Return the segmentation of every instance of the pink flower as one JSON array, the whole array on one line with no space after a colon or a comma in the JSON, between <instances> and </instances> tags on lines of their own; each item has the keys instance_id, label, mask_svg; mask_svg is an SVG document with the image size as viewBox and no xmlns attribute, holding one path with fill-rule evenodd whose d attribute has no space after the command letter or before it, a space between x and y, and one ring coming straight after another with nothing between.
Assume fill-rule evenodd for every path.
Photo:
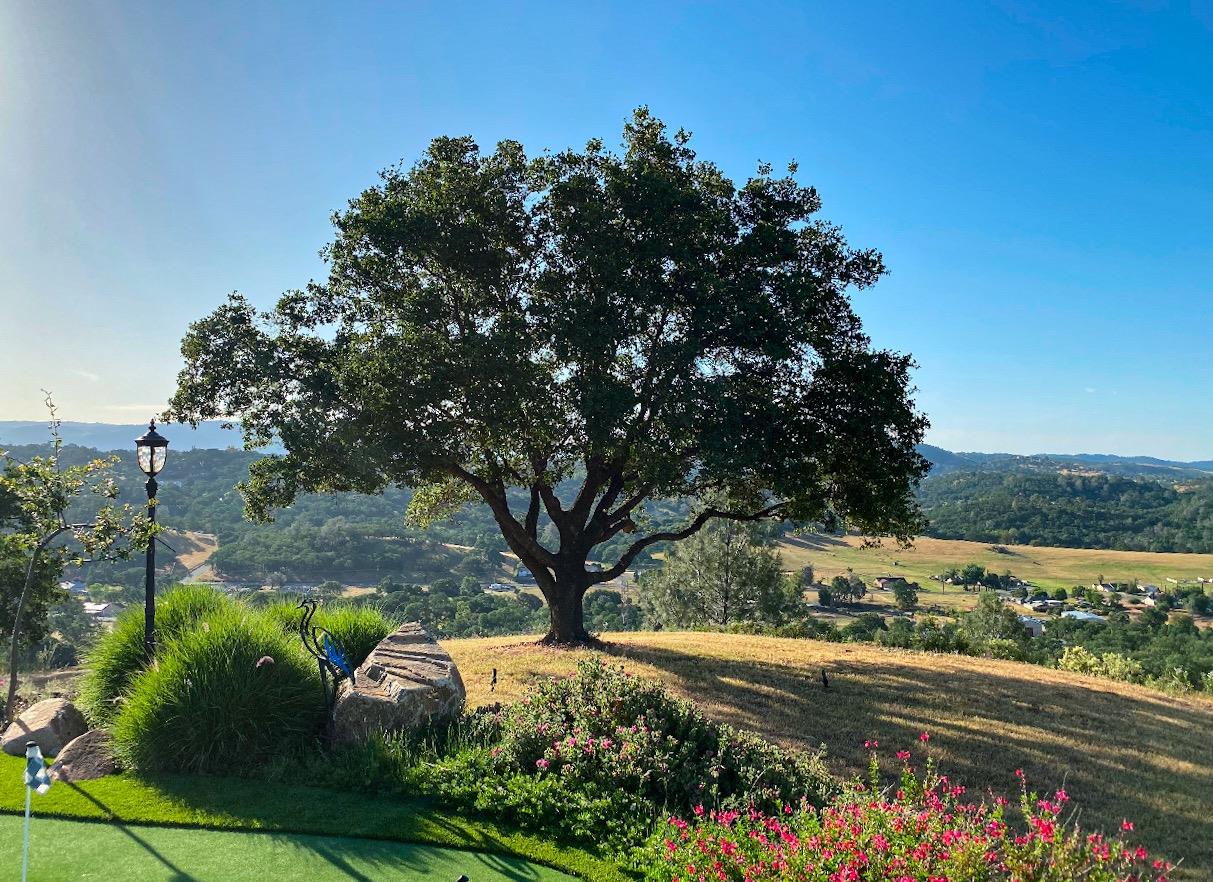
<instances>
[{"instance_id":1,"label":"pink flower","mask_svg":"<svg viewBox=\"0 0 1213 882\"><path fill-rule=\"evenodd\" d=\"M541 770L546 770L550 767L550 762L545 758L541 758L536 761L536 766Z\"/></svg>"},{"instance_id":2,"label":"pink flower","mask_svg":"<svg viewBox=\"0 0 1213 882\"><path fill-rule=\"evenodd\" d=\"M1130 821L1126 819L1122 821L1121 828L1122 831L1130 832L1134 830L1134 824Z\"/></svg>"},{"instance_id":3,"label":"pink flower","mask_svg":"<svg viewBox=\"0 0 1213 882\"><path fill-rule=\"evenodd\" d=\"M899 750L896 755L899 760L903 761L907 761L910 759L911 755L910 751L906 750Z\"/></svg>"},{"instance_id":4,"label":"pink flower","mask_svg":"<svg viewBox=\"0 0 1213 882\"><path fill-rule=\"evenodd\" d=\"M919 740L924 743L928 741L930 736L928 732L922 731L919 736Z\"/></svg>"}]
</instances>

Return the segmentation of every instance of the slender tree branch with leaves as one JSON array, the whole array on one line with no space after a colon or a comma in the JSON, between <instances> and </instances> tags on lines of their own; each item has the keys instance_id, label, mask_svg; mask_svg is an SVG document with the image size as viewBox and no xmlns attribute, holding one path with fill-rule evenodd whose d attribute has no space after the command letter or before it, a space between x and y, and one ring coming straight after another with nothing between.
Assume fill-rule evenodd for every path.
<instances>
[{"instance_id":1,"label":"slender tree branch with leaves","mask_svg":"<svg viewBox=\"0 0 1213 882\"><path fill-rule=\"evenodd\" d=\"M885 270L877 251L849 247L838 227L818 218L818 192L764 166L740 186L694 154L687 132L672 133L643 107L626 124L620 153L592 140L584 149L528 157L520 144L505 140L487 155L469 138L438 138L412 168L395 167L333 217L337 238L325 249L329 278L283 295L272 312L261 313L239 294L192 326L182 345L185 363L167 417L180 421L238 417L251 446L278 440L287 452L256 461L243 488L249 515L262 519L303 492L380 492L393 484L416 487L409 518L424 524L475 499L487 504L509 547L534 575L551 611L550 642L583 643L582 599L590 587L621 575L646 548L688 537L713 520L838 519L871 533L909 539L921 526L913 491L927 465L915 450L927 424L909 396L910 357L872 347L850 305L850 292L873 285ZM645 502L660 497L702 499L683 526L643 530ZM595 548L623 533L632 541L600 571L586 569Z\"/></svg>"},{"instance_id":2,"label":"slender tree branch with leaves","mask_svg":"<svg viewBox=\"0 0 1213 882\"><path fill-rule=\"evenodd\" d=\"M0 584L4 604L12 609L9 632L9 675L4 718L9 723L14 715L18 681L18 668L26 610L37 585L52 585L65 564L124 557L153 538L153 530L146 517L128 505L117 505L118 488L111 474L118 457L98 458L81 465L64 465L56 407L48 393L50 448L48 454L23 461L0 452L0 538L6 558L24 560L24 576L19 584Z\"/></svg>"}]
</instances>

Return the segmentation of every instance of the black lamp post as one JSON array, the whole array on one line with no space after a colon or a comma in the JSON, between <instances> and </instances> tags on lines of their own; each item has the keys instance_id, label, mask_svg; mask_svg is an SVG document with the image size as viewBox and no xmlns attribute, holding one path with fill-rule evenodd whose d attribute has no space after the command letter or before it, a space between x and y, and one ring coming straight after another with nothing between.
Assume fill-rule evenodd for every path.
<instances>
[{"instance_id":1,"label":"black lamp post","mask_svg":"<svg viewBox=\"0 0 1213 882\"><path fill-rule=\"evenodd\" d=\"M169 440L157 433L154 419L149 422L148 432L136 439L137 461L139 467L148 478L145 486L148 498L148 518L155 525L155 499L158 486L155 476L164 468ZM154 535L149 538L146 556L145 599L145 651L149 661L153 654L155 639L155 540Z\"/></svg>"}]
</instances>

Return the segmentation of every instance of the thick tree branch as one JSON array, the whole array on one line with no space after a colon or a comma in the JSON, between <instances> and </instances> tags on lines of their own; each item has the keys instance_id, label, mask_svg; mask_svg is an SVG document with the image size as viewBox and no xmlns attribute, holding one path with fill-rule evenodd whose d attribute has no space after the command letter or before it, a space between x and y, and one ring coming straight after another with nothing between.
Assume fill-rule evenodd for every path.
<instances>
[{"instance_id":1,"label":"thick tree branch","mask_svg":"<svg viewBox=\"0 0 1213 882\"><path fill-rule=\"evenodd\" d=\"M702 528L710 519L715 518L739 521L753 521L774 516L788 504L780 501L753 513L730 512L714 508L709 508L702 512L685 527L679 530L654 533L635 542L621 555L620 560L609 569L590 575L591 582L595 584L612 580L623 575L636 556L646 548L663 541L679 541L688 537Z\"/></svg>"},{"instance_id":2,"label":"thick tree branch","mask_svg":"<svg viewBox=\"0 0 1213 882\"><path fill-rule=\"evenodd\" d=\"M533 484L530 489L530 500L524 526L526 532L532 539L537 540L537 532L538 522L541 506L541 501L539 488L538 484Z\"/></svg>"},{"instance_id":3,"label":"thick tree branch","mask_svg":"<svg viewBox=\"0 0 1213 882\"><path fill-rule=\"evenodd\" d=\"M557 558L538 543L537 539L530 535L524 526L515 519L510 510L503 483L499 479L495 482L486 481L457 463L449 462L444 465L444 471L469 483L481 496L489 506L511 550L526 562L533 561L544 567L555 567Z\"/></svg>"}]
</instances>

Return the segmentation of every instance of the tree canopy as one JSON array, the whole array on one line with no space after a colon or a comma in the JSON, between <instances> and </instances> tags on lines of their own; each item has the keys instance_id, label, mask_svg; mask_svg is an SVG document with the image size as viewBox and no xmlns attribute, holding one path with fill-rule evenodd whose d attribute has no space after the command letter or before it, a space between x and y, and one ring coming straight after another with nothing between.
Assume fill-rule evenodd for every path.
<instances>
[{"instance_id":1,"label":"tree canopy","mask_svg":"<svg viewBox=\"0 0 1213 882\"><path fill-rule=\"evenodd\" d=\"M849 303L850 291L872 285L885 271L879 252L849 247L839 228L819 218L818 192L764 166L740 187L691 149L687 132L672 133L643 108L625 126L622 153L593 140L583 149L529 157L516 141L484 154L470 137L437 138L415 166L392 168L333 218L337 237L325 250L329 278L283 295L272 312L260 313L239 294L192 326L181 347L186 362L168 416L181 421L238 417L251 445L278 439L287 452L256 461L243 488L249 514L261 518L307 491L380 492L396 484L416 487L409 511L418 522L441 516L475 497L488 504L508 546L534 574L552 612L551 640L582 641L581 600L590 586L618 577L647 547L691 535L713 518L745 520L772 517L849 522L867 532L907 539L921 527L913 491L926 466L915 449L927 424L909 397L910 357L872 347ZM681 527L645 530L644 502L655 496L703 499ZM590 573L584 564L592 549L623 534L630 538L611 565ZM562 499L554 488L572 477L578 488Z\"/></svg>"}]
</instances>

